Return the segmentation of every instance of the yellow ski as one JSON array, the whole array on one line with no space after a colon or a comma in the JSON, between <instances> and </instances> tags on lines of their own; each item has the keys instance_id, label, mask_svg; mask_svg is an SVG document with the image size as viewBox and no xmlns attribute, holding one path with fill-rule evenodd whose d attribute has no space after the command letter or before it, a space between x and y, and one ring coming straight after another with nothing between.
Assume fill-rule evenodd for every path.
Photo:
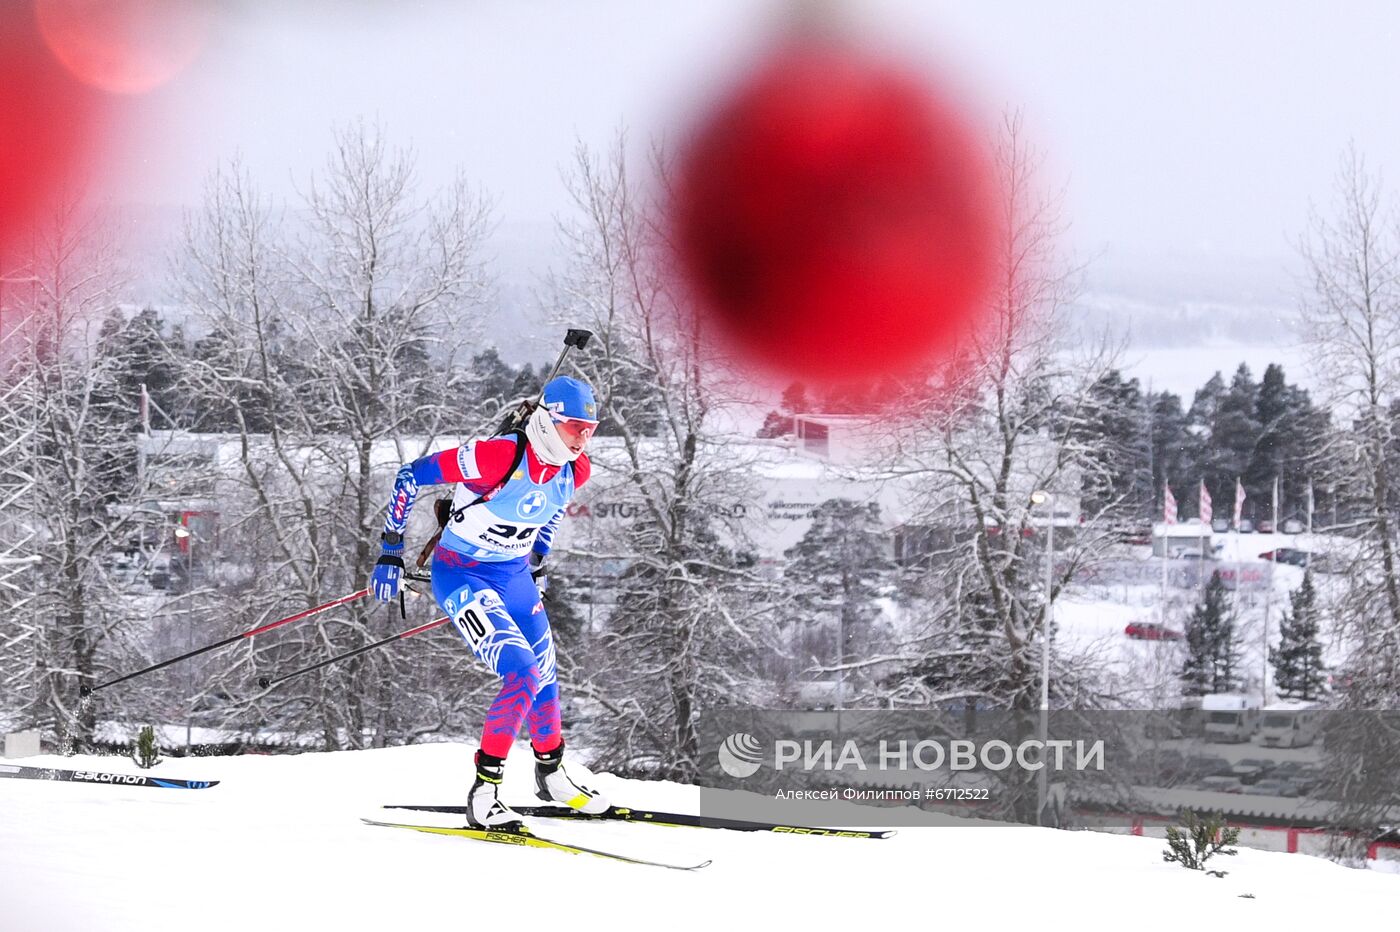
<instances>
[{"instance_id":1,"label":"yellow ski","mask_svg":"<svg viewBox=\"0 0 1400 932\"><path fill-rule=\"evenodd\" d=\"M490 830L467 827L451 827L378 821L362 817L362 822L369 825L406 829L433 834L468 838L491 843L557 850L572 854L587 854L621 862L683 870L696 870L710 865L710 860L690 865L676 864L634 857L615 852L582 846L538 836L527 828L517 831Z\"/></svg>"}]
</instances>

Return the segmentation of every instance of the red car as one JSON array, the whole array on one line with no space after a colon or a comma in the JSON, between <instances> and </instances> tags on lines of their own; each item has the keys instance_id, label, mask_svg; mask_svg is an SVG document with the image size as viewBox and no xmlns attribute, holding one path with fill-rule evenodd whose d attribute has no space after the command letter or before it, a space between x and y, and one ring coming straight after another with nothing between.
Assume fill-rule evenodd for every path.
<instances>
[{"instance_id":1,"label":"red car","mask_svg":"<svg viewBox=\"0 0 1400 932\"><path fill-rule=\"evenodd\" d=\"M1131 638L1147 640L1180 640L1184 635L1180 632L1163 626L1157 623L1149 622L1132 622L1125 627L1125 634Z\"/></svg>"}]
</instances>

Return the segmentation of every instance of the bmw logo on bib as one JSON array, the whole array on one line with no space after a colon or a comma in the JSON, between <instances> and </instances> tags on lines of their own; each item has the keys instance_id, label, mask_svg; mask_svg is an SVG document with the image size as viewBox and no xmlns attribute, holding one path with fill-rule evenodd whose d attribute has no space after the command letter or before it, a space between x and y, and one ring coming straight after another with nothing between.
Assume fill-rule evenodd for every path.
<instances>
[{"instance_id":1,"label":"bmw logo on bib","mask_svg":"<svg viewBox=\"0 0 1400 932\"><path fill-rule=\"evenodd\" d=\"M522 497L517 507L518 514L523 518L529 518L535 516L545 507L547 500L546 494L538 490L533 490Z\"/></svg>"}]
</instances>

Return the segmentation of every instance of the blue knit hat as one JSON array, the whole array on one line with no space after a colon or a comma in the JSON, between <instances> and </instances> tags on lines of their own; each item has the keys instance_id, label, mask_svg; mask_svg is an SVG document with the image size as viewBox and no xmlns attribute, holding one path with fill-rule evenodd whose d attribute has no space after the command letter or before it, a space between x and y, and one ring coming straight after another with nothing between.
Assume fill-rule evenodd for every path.
<instances>
[{"instance_id":1,"label":"blue knit hat","mask_svg":"<svg viewBox=\"0 0 1400 932\"><path fill-rule=\"evenodd\" d=\"M576 419L598 423L597 405L593 391L588 384L570 377L561 376L553 379L545 385L543 396L543 407L549 411L555 420Z\"/></svg>"}]
</instances>

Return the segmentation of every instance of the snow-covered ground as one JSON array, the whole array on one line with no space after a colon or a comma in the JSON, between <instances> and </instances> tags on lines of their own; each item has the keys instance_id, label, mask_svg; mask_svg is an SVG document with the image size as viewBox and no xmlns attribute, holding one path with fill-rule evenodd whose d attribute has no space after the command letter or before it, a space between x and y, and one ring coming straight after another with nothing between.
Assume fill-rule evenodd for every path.
<instances>
[{"instance_id":1,"label":"snow-covered ground","mask_svg":"<svg viewBox=\"0 0 1400 932\"><path fill-rule=\"evenodd\" d=\"M1311 856L1243 850L1220 865L1230 873L1223 881L1161 861L1162 840L1021 827L904 828L891 840L875 841L661 828L643 825L538 823L542 833L674 860L714 859L707 869L689 873L367 826L358 820L386 802L450 803L462 800L472 748L462 745L434 745L373 751L169 760L154 775L223 781L218 787L191 791L0 780L0 928L8 932L131 932L306 929L369 930L527 927L549 929L960 927L994 930L1048 924L1083 929L1175 929L1206 919L1214 928L1356 926L1391 913L1400 901L1400 875L1345 868ZM633 805L693 811L699 799L695 788L601 777L600 788ZM44 758L21 763L136 772L123 758ZM506 798L527 799L532 774L522 753L507 775Z\"/></svg>"}]
</instances>

